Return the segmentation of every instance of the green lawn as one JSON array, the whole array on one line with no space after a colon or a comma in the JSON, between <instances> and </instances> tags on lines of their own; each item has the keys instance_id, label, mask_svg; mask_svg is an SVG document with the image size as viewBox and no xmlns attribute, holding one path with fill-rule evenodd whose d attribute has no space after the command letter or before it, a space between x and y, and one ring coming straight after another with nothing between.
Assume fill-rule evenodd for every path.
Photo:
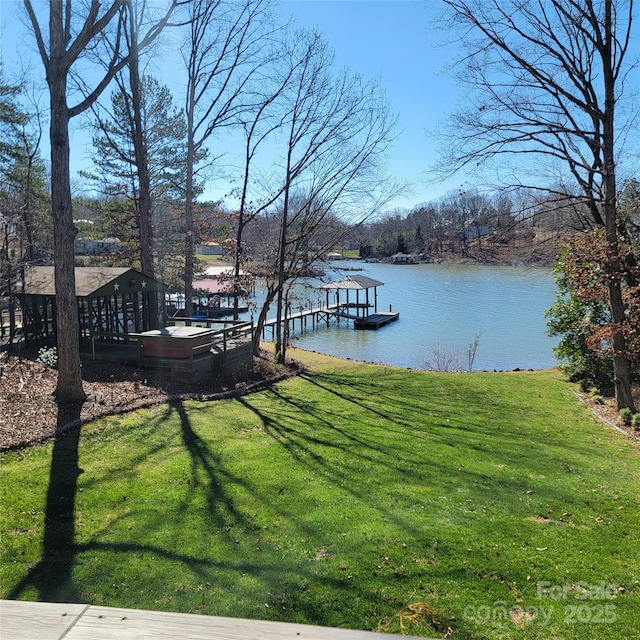
<instances>
[{"instance_id":1,"label":"green lawn","mask_svg":"<svg viewBox=\"0 0 640 640\"><path fill-rule=\"evenodd\" d=\"M507 639L640 638L640 451L638 445L592 418L557 371L459 374L408 371L291 352L307 363L307 373L259 393L229 401L177 403L85 425L80 435L2 455L0 596L6 598L73 601L127 607L267 619L399 632L443 638L450 628L455 639Z\"/></svg>"}]
</instances>

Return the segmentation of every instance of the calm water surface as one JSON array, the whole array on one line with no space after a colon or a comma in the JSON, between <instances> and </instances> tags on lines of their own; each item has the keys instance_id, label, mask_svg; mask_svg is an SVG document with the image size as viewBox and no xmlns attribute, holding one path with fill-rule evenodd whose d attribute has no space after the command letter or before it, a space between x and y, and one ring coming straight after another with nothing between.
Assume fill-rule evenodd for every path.
<instances>
[{"instance_id":1,"label":"calm water surface","mask_svg":"<svg viewBox=\"0 0 640 640\"><path fill-rule=\"evenodd\" d=\"M466 369L469 344L479 335L479 341L473 368L477 370L510 370L516 368L549 368L557 365L552 350L557 340L547 337L544 313L555 301L556 289L552 274L548 269L521 267L368 264L359 262L336 263L336 271L323 279L336 279L353 272L339 270L343 267L363 267L358 273L385 282L378 290L378 311L400 311L399 320L376 331L355 331L351 323L335 324L296 336L292 342L297 347L331 355L410 368L423 368L426 361L434 361L436 351L448 355L458 353ZM318 300L320 295L312 293L311 300Z\"/></svg>"}]
</instances>

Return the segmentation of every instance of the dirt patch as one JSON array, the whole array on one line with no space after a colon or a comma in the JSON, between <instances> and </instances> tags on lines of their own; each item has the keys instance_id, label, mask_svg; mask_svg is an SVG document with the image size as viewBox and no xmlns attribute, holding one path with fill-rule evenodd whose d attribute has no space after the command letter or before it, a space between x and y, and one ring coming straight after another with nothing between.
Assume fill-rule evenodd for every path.
<instances>
[{"instance_id":1,"label":"dirt patch","mask_svg":"<svg viewBox=\"0 0 640 640\"><path fill-rule=\"evenodd\" d=\"M10 355L0 362L0 451L45 441L99 417L118 414L178 399L190 399L215 400L251 392L297 373L299 369L296 364L274 369L268 355L254 359L253 371L244 380L204 384L194 384L182 379L119 364L86 359L82 361L83 386L88 398L80 410L80 419L67 420L61 415L52 395L57 384L57 371L37 361L36 352L23 352L20 356Z\"/></svg>"},{"instance_id":2,"label":"dirt patch","mask_svg":"<svg viewBox=\"0 0 640 640\"><path fill-rule=\"evenodd\" d=\"M521 627L527 625L533 621L537 617L535 612L522 609L517 607L510 610L510 616L512 620L516 626Z\"/></svg>"}]
</instances>

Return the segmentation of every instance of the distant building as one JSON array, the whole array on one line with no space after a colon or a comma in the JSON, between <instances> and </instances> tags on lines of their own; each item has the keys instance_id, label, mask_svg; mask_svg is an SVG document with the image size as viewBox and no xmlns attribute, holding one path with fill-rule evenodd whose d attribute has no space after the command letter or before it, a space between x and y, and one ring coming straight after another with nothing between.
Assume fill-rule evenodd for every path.
<instances>
[{"instance_id":1,"label":"distant building","mask_svg":"<svg viewBox=\"0 0 640 640\"><path fill-rule=\"evenodd\" d=\"M465 240L472 240L487 236L489 233L489 229L488 225L479 223L474 221L466 224L464 230L464 236Z\"/></svg>"},{"instance_id":2,"label":"distant building","mask_svg":"<svg viewBox=\"0 0 640 640\"><path fill-rule=\"evenodd\" d=\"M78 238L75 242L75 253L82 255L95 255L107 253L114 253L120 251L122 243L117 237L107 237L106 238L100 239Z\"/></svg>"},{"instance_id":3,"label":"distant building","mask_svg":"<svg viewBox=\"0 0 640 640\"><path fill-rule=\"evenodd\" d=\"M203 244L197 245L196 250L196 255L223 255L223 249L220 243L214 242L208 242Z\"/></svg>"},{"instance_id":4,"label":"distant building","mask_svg":"<svg viewBox=\"0 0 640 640\"><path fill-rule=\"evenodd\" d=\"M391 258L394 264L416 264L419 262L418 257L412 254L401 253L397 253L393 255L392 254Z\"/></svg>"}]
</instances>

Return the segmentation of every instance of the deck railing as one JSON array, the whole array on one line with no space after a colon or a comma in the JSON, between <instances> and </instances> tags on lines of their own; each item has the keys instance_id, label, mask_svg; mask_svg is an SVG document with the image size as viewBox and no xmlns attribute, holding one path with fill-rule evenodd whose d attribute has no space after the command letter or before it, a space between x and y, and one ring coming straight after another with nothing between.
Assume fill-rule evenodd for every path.
<instances>
[{"instance_id":1,"label":"deck railing","mask_svg":"<svg viewBox=\"0 0 640 640\"><path fill-rule=\"evenodd\" d=\"M213 330L213 343L222 343L223 347L223 352L227 350L229 341L248 338L252 340L254 329L254 323L250 321L238 321L214 319L192 318L172 318L172 325L183 326L188 321L191 326L205 327Z\"/></svg>"}]
</instances>

